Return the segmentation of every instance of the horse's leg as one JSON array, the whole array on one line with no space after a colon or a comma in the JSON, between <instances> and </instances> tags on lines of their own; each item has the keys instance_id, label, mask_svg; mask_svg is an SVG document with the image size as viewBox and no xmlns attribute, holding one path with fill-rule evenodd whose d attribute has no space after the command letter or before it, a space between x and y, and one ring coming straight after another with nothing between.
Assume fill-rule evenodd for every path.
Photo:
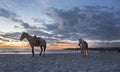
<instances>
[{"instance_id":1,"label":"horse's leg","mask_svg":"<svg viewBox=\"0 0 120 72\"><path fill-rule=\"evenodd\" d=\"M88 56L88 49L85 49L85 56Z\"/></svg>"},{"instance_id":2,"label":"horse's leg","mask_svg":"<svg viewBox=\"0 0 120 72\"><path fill-rule=\"evenodd\" d=\"M39 56L43 55L42 54L42 50L43 52L42 46L40 46L41 50Z\"/></svg>"},{"instance_id":3,"label":"horse's leg","mask_svg":"<svg viewBox=\"0 0 120 72\"><path fill-rule=\"evenodd\" d=\"M89 56L88 49L87 50L87 56Z\"/></svg>"},{"instance_id":4,"label":"horse's leg","mask_svg":"<svg viewBox=\"0 0 120 72\"><path fill-rule=\"evenodd\" d=\"M81 53L83 53L83 47L81 47Z\"/></svg>"},{"instance_id":5,"label":"horse's leg","mask_svg":"<svg viewBox=\"0 0 120 72\"><path fill-rule=\"evenodd\" d=\"M32 56L34 56L34 46L32 46Z\"/></svg>"}]
</instances>

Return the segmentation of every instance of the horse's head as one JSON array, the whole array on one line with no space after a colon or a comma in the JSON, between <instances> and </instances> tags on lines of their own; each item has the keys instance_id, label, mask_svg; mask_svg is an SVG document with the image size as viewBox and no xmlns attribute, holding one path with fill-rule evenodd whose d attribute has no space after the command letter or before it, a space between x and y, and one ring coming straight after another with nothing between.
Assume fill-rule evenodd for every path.
<instances>
[{"instance_id":1,"label":"horse's head","mask_svg":"<svg viewBox=\"0 0 120 72\"><path fill-rule=\"evenodd\" d=\"M21 41L25 38L26 38L27 33L23 32L20 38L20 42Z\"/></svg>"}]
</instances>

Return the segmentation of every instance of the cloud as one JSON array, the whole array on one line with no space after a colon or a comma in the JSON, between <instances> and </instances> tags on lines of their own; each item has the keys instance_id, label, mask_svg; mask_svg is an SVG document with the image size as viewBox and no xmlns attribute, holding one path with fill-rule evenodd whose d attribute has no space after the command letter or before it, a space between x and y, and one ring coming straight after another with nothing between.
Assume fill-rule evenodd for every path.
<instances>
[{"instance_id":1,"label":"cloud","mask_svg":"<svg viewBox=\"0 0 120 72\"><path fill-rule=\"evenodd\" d=\"M3 0L1 1L0 2L0 8L11 9L9 8L14 8L15 7L13 3L11 2L13 1L9 1Z\"/></svg>"},{"instance_id":2,"label":"cloud","mask_svg":"<svg viewBox=\"0 0 120 72\"><path fill-rule=\"evenodd\" d=\"M21 19L17 19L18 15L16 13L12 12L11 12L8 10L1 8L0 9L0 16L11 20L15 22L17 22L21 25L18 25L14 26L14 28L25 29L28 33L33 34L37 34L37 35L41 34L42 37L44 35L48 37L49 35L50 37L50 35L41 31L38 30L42 29L41 30L43 29L40 27L38 27L34 25L33 26L28 23L25 22ZM21 33L19 32L13 32L11 33L5 33L0 36L2 36L6 38L11 38L18 39ZM38 22L38 19L34 19L34 21ZM0 33L2 33L1 31Z\"/></svg>"},{"instance_id":3,"label":"cloud","mask_svg":"<svg viewBox=\"0 0 120 72\"><path fill-rule=\"evenodd\" d=\"M18 19L19 16L16 13L10 11L2 8L0 8L0 16L9 19L20 24L20 25L19 25L18 26L16 25L16 26L14 26L14 28L20 28L20 29L25 29L26 31L27 29L40 29L41 28L34 25L32 26L29 23L24 22L22 19ZM39 22L40 20L37 19L37 18L32 19L34 20L34 22ZM42 20L41 20L42 21Z\"/></svg>"},{"instance_id":4,"label":"cloud","mask_svg":"<svg viewBox=\"0 0 120 72\"><path fill-rule=\"evenodd\" d=\"M27 34L28 33L32 35L42 36L47 37L51 37L52 35L53 34L49 34L45 32L38 30L27 30Z\"/></svg>"},{"instance_id":5,"label":"cloud","mask_svg":"<svg viewBox=\"0 0 120 72\"><path fill-rule=\"evenodd\" d=\"M46 42L48 43L53 43L57 41L59 39L55 38L54 34L50 34L39 30L35 30L29 29L25 31L32 36L37 35L35 36L43 38L48 41ZM9 33L5 33L0 35L3 37L3 38L0 38L0 40L5 41L7 40L2 39L5 38L10 38L15 40L19 40L22 33L23 32L11 32Z\"/></svg>"},{"instance_id":6,"label":"cloud","mask_svg":"<svg viewBox=\"0 0 120 72\"><path fill-rule=\"evenodd\" d=\"M0 16L6 18L7 18L15 22L22 23L23 21L19 19L16 18L20 17L15 13L5 9L1 8L0 9Z\"/></svg>"},{"instance_id":7,"label":"cloud","mask_svg":"<svg viewBox=\"0 0 120 72\"><path fill-rule=\"evenodd\" d=\"M0 8L0 16L2 16L6 18L15 18L17 15L14 13L9 11L2 8Z\"/></svg>"},{"instance_id":8,"label":"cloud","mask_svg":"<svg viewBox=\"0 0 120 72\"><path fill-rule=\"evenodd\" d=\"M0 36L3 36L5 38L11 38L17 40L19 40L21 33L22 32L13 32L9 33L5 33Z\"/></svg>"},{"instance_id":9,"label":"cloud","mask_svg":"<svg viewBox=\"0 0 120 72\"><path fill-rule=\"evenodd\" d=\"M81 9L77 7L70 9L67 10L63 9L52 8L45 14L49 17L55 20L53 21L56 21L51 24L44 24L45 28L43 29L34 25L35 26L32 26L28 23L24 22L21 20L17 19L17 14L4 9L0 8L0 16L11 19L12 20L16 22L17 22L21 23L21 27L17 26L13 26L16 28L21 28L26 29L27 32L32 35L36 34L36 35L44 38L49 42L62 42L57 40L68 40L75 41L80 37L84 38L82 39L97 40L108 40L106 41L115 40L120 40L120 10L115 10L115 8L113 7L104 6L100 6L96 5L97 6L87 6ZM21 34L20 32L15 32L13 33L6 33L2 35L2 36L10 38L19 39L19 38ZM36 22L40 22L44 21L42 19L34 18L33 17L33 21ZM116 43L115 42L112 46L114 45L115 47ZM103 42L99 43L101 45L102 43ZM119 43L118 41L117 45ZM109 44L111 44L110 42ZM50 32L52 33L49 33Z\"/></svg>"},{"instance_id":10,"label":"cloud","mask_svg":"<svg viewBox=\"0 0 120 72\"><path fill-rule=\"evenodd\" d=\"M49 5L50 1L51 0L37 0L38 2L44 6L45 6Z\"/></svg>"},{"instance_id":11,"label":"cloud","mask_svg":"<svg viewBox=\"0 0 120 72\"><path fill-rule=\"evenodd\" d=\"M39 30L27 30L26 32L31 35L34 36L32 35L37 35L35 36L43 38L48 41L46 42L48 43L54 43L59 40L56 38L56 34L51 33L50 35L49 33Z\"/></svg>"},{"instance_id":12,"label":"cloud","mask_svg":"<svg viewBox=\"0 0 120 72\"><path fill-rule=\"evenodd\" d=\"M0 38L0 40L7 42L8 42L10 41L2 38Z\"/></svg>"},{"instance_id":13,"label":"cloud","mask_svg":"<svg viewBox=\"0 0 120 72\"><path fill-rule=\"evenodd\" d=\"M98 6L86 6L85 8L81 9L77 7L67 10L54 8L52 8L45 14L47 15L56 21L56 23L49 25L51 24L47 25L46 24L47 30L52 31L57 35L60 34L62 35L62 37L70 39L76 40L76 38L81 37L86 39L103 40L115 40L120 39L120 35L119 30L120 32L120 27L118 27L120 24L120 12L119 10L115 11L114 8L115 7L101 6L96 5Z\"/></svg>"},{"instance_id":14,"label":"cloud","mask_svg":"<svg viewBox=\"0 0 120 72\"><path fill-rule=\"evenodd\" d=\"M18 26L14 26L14 28L21 28Z\"/></svg>"},{"instance_id":15,"label":"cloud","mask_svg":"<svg viewBox=\"0 0 120 72\"><path fill-rule=\"evenodd\" d=\"M4 34L4 32L0 31L0 35Z\"/></svg>"},{"instance_id":16,"label":"cloud","mask_svg":"<svg viewBox=\"0 0 120 72\"><path fill-rule=\"evenodd\" d=\"M98 10L96 11L101 10L114 10L114 7L112 6L101 6L97 5L95 6L85 6L85 9L89 11L93 10L95 11Z\"/></svg>"},{"instance_id":17,"label":"cloud","mask_svg":"<svg viewBox=\"0 0 120 72\"><path fill-rule=\"evenodd\" d=\"M25 29L37 29L37 27L35 26L29 26L31 25L27 23L24 23L20 25Z\"/></svg>"},{"instance_id":18,"label":"cloud","mask_svg":"<svg viewBox=\"0 0 120 72\"><path fill-rule=\"evenodd\" d=\"M43 23L45 22L45 20L40 18L32 18L32 19L34 22Z\"/></svg>"}]
</instances>

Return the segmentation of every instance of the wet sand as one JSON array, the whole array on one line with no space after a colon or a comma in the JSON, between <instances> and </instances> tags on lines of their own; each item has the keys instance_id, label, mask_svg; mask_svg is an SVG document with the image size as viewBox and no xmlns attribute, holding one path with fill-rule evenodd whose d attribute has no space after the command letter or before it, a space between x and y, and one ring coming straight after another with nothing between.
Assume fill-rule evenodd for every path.
<instances>
[{"instance_id":1,"label":"wet sand","mask_svg":"<svg viewBox=\"0 0 120 72\"><path fill-rule=\"evenodd\" d=\"M0 54L0 72L120 72L120 53L115 52L115 53L108 52L106 53L89 53L91 54L87 57L86 57L83 55L79 53L57 54L47 54L44 56L40 57L40 56L36 54L35 57L31 57L31 55L29 54Z\"/></svg>"}]
</instances>

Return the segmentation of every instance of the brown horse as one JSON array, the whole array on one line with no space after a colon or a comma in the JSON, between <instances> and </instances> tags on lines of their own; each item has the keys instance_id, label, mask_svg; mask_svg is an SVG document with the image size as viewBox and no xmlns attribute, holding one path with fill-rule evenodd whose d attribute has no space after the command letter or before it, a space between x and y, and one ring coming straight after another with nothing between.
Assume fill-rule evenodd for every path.
<instances>
[{"instance_id":1,"label":"brown horse","mask_svg":"<svg viewBox=\"0 0 120 72\"><path fill-rule=\"evenodd\" d=\"M41 57L43 51L43 55L45 55L46 45L46 41L43 39L39 37L37 37L38 41L36 41L34 37L31 36L27 33L23 32L20 38L20 42L21 41L25 38L28 40L30 45L32 49L32 56L34 56L34 46L40 46L41 50L40 54L39 54Z\"/></svg>"}]
</instances>

